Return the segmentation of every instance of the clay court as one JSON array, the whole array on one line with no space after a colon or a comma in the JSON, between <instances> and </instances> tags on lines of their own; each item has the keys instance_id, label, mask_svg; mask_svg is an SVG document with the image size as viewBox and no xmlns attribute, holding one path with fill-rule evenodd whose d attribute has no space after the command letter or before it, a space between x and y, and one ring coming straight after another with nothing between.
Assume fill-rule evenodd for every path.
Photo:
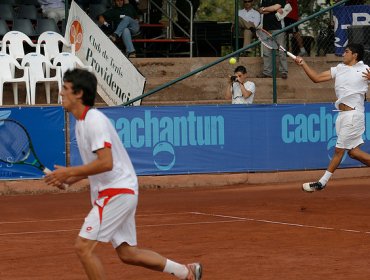
<instances>
[{"instance_id":1,"label":"clay court","mask_svg":"<svg viewBox=\"0 0 370 280\"><path fill-rule=\"evenodd\" d=\"M303 193L298 183L265 184L261 185L247 184L218 187L168 188L145 188L141 190L137 217L139 246L153 249L170 258L182 262L200 261L204 266L204 279L250 279L269 280L273 279L328 280L362 280L369 279L370 271L369 261L370 241L370 198L369 179L342 178L333 180L325 191L311 194ZM18 280L23 279L66 279L73 280L86 279L82 268L74 252L73 244L84 217L90 207L87 190L74 193L60 193L1 195L0 202L2 214L0 220L0 279ZM100 246L98 251L106 268L108 279L151 279L155 280L176 279L168 275L122 264L117 258L111 244Z\"/></svg>"}]
</instances>

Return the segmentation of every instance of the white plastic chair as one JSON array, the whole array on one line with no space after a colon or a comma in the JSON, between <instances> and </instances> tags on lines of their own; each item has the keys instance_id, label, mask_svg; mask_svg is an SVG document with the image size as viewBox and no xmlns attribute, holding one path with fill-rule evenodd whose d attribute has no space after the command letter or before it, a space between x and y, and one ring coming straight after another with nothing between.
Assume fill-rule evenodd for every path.
<instances>
[{"instance_id":1,"label":"white plastic chair","mask_svg":"<svg viewBox=\"0 0 370 280\"><path fill-rule=\"evenodd\" d=\"M25 82L26 86L26 103L30 103L29 79L29 74L28 67L22 67L15 58L9 55L4 53L0 53L0 66L1 64L0 71L0 107L3 103L3 89L4 83L8 82L12 83L14 99L14 104L18 105L18 82ZM15 78L13 69L16 68L23 70L23 76Z\"/></svg>"},{"instance_id":2,"label":"white plastic chair","mask_svg":"<svg viewBox=\"0 0 370 280\"><path fill-rule=\"evenodd\" d=\"M22 59L25 55L25 51L23 43L26 42L29 46L34 47L38 46L34 43L32 41L27 35L22 32L18 31L8 31L4 36L2 42L2 47L1 52L10 54L13 58L18 59ZM7 51L8 48L8 53Z\"/></svg>"},{"instance_id":3,"label":"white plastic chair","mask_svg":"<svg viewBox=\"0 0 370 280\"><path fill-rule=\"evenodd\" d=\"M52 31L44 31L38 38L36 52L41 53L41 49L43 48L44 52L44 56L51 61L61 52L59 48L59 43L61 43L65 46L71 49L71 53L75 54L75 45L73 44L68 43L63 36L56 32Z\"/></svg>"},{"instance_id":4,"label":"white plastic chair","mask_svg":"<svg viewBox=\"0 0 370 280\"><path fill-rule=\"evenodd\" d=\"M62 43L64 48L64 46L70 48L71 53L75 54L75 45L73 44L68 43L63 36L56 32L52 31L46 31L42 33L41 33L38 38L36 50L37 53L41 53L41 49L43 49L44 56L50 61L52 62L55 57L61 52L59 47L60 43ZM50 77L50 70L45 64L45 71L46 77Z\"/></svg>"},{"instance_id":5,"label":"white plastic chair","mask_svg":"<svg viewBox=\"0 0 370 280\"><path fill-rule=\"evenodd\" d=\"M75 55L71 53L66 52L62 52L56 56L53 61L53 64L55 67L60 66L60 70L61 80L63 80L64 73L68 70L69 70L79 67L77 68L82 68L87 70L91 72L92 70L92 66L88 66L84 65L82 61ZM61 103L61 98L59 95L59 103Z\"/></svg>"},{"instance_id":6,"label":"white plastic chair","mask_svg":"<svg viewBox=\"0 0 370 280\"><path fill-rule=\"evenodd\" d=\"M55 67L51 63L45 56L39 53L34 52L26 55L25 56L22 61L22 67L29 66L30 97L30 104L33 105L35 104L36 92L36 84L39 82L45 82L45 86L46 98L47 103L50 104L50 82L54 81L58 83L58 95L61 90L62 86L62 82L60 72L60 66ZM55 76L51 77L46 76L44 69L47 68L56 70Z\"/></svg>"},{"instance_id":7,"label":"white plastic chair","mask_svg":"<svg viewBox=\"0 0 370 280\"><path fill-rule=\"evenodd\" d=\"M68 70L70 70L78 67L92 71L92 67L84 65L82 61L75 55L71 53L66 52L62 52L55 57L53 63L54 66L58 66L58 64L61 68L61 77L63 77L64 73Z\"/></svg>"}]
</instances>

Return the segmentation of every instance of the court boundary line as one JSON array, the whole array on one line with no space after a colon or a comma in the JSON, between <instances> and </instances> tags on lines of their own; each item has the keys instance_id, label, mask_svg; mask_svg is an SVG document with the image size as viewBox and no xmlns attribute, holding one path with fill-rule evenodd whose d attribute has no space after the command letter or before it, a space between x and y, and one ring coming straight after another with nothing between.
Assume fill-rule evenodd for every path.
<instances>
[{"instance_id":1,"label":"court boundary line","mask_svg":"<svg viewBox=\"0 0 370 280\"><path fill-rule=\"evenodd\" d=\"M270 220L226 215L192 211L190 212L167 213L147 214L137 215L137 217L154 216L186 215L188 214L212 217L227 219L228 220L210 221L196 222L174 223L153 224L143 225L138 225L137 228L161 227L164 226L181 226L192 225L215 224L224 223L247 222L253 222L286 226L301 228L320 229L318 230L336 231L354 233L370 234L370 231L364 231L348 229L329 227L309 225ZM16 232L0 233L0 236L9 236L24 235L39 234L62 233L66 232L79 231L80 228L76 229L70 229L50 230L34 231L20 232ZM0 222L0 224L6 224L46 222L70 221L75 220L81 220L84 218L72 218L70 219L60 219L38 220L21 221L17 222Z\"/></svg>"},{"instance_id":2,"label":"court boundary line","mask_svg":"<svg viewBox=\"0 0 370 280\"><path fill-rule=\"evenodd\" d=\"M354 233L370 234L370 231L362 231L358 230L346 229L330 227L319 226L307 225L302 224L285 222L268 220L264 219L249 218L233 216L224 215L199 212L191 212L198 215L209 216L234 219L241 221L247 221L264 223L271 224L285 225L295 227L309 228L318 229L324 230L339 231Z\"/></svg>"},{"instance_id":3,"label":"court boundary line","mask_svg":"<svg viewBox=\"0 0 370 280\"><path fill-rule=\"evenodd\" d=\"M32 220L11 221L0 221L0 225L5 224L10 224L27 223L31 223L50 222L55 222L68 221L79 220L84 221L82 220L86 217L83 217L79 218L64 218L58 219ZM141 214L135 216L137 217L155 216L181 215L191 214L194 212L176 212L172 213L166 213L146 214Z\"/></svg>"}]
</instances>

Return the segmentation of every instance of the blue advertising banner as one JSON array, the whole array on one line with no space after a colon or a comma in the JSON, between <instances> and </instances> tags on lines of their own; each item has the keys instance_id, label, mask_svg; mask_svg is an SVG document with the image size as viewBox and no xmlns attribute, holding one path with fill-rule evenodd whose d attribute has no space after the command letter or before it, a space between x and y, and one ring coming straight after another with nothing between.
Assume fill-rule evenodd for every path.
<instances>
[{"instance_id":1,"label":"blue advertising banner","mask_svg":"<svg viewBox=\"0 0 370 280\"><path fill-rule=\"evenodd\" d=\"M62 165L66 165L65 133L64 129L65 121L63 108L59 106L60 107L24 107L0 108L0 119L13 119L21 123L26 128L30 135L36 153L42 163L49 168L53 169L54 164ZM24 165L0 163L0 179L30 179L41 178L43 175L40 170L32 166Z\"/></svg>"},{"instance_id":2,"label":"blue advertising banner","mask_svg":"<svg viewBox=\"0 0 370 280\"><path fill-rule=\"evenodd\" d=\"M231 105L156 107L108 107L100 109L110 118L130 156L136 171L140 175L233 172L245 172L316 169L326 168L331 158L336 141L335 122L338 112L334 111L334 104L257 105ZM71 164L76 165L81 163L73 130L74 120L71 124ZM345 156L341 167L350 167L361 166L360 163ZM370 129L366 129L365 139L370 139ZM364 151L370 151L370 145L366 143L364 147Z\"/></svg>"},{"instance_id":3,"label":"blue advertising banner","mask_svg":"<svg viewBox=\"0 0 370 280\"><path fill-rule=\"evenodd\" d=\"M370 5L354 5L350 6L340 6L333 9L334 30L335 34L335 54L342 55L348 43L347 33L347 29L349 26L364 25L370 25Z\"/></svg>"}]
</instances>

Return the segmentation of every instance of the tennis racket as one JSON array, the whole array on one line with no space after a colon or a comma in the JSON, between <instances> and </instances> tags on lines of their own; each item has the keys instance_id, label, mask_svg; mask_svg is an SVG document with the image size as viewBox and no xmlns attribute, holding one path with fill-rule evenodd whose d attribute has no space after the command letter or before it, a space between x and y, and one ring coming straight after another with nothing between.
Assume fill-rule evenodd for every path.
<instances>
[{"instance_id":1,"label":"tennis racket","mask_svg":"<svg viewBox=\"0 0 370 280\"><path fill-rule=\"evenodd\" d=\"M256 32L257 37L258 37L262 44L268 48L269 49L274 49L279 50L284 52L290 57L294 60L296 59L296 56L287 50L279 44L278 43L272 35L267 31L263 29L257 29Z\"/></svg>"},{"instance_id":2,"label":"tennis racket","mask_svg":"<svg viewBox=\"0 0 370 280\"><path fill-rule=\"evenodd\" d=\"M29 165L34 167L40 170L45 174L51 173L51 170L44 166L39 159L36 154L33 146L31 140L29 133L23 125L16 121L11 119L0 119L0 161L9 164L18 164ZM65 189L70 186L63 183L63 188Z\"/></svg>"}]
</instances>

